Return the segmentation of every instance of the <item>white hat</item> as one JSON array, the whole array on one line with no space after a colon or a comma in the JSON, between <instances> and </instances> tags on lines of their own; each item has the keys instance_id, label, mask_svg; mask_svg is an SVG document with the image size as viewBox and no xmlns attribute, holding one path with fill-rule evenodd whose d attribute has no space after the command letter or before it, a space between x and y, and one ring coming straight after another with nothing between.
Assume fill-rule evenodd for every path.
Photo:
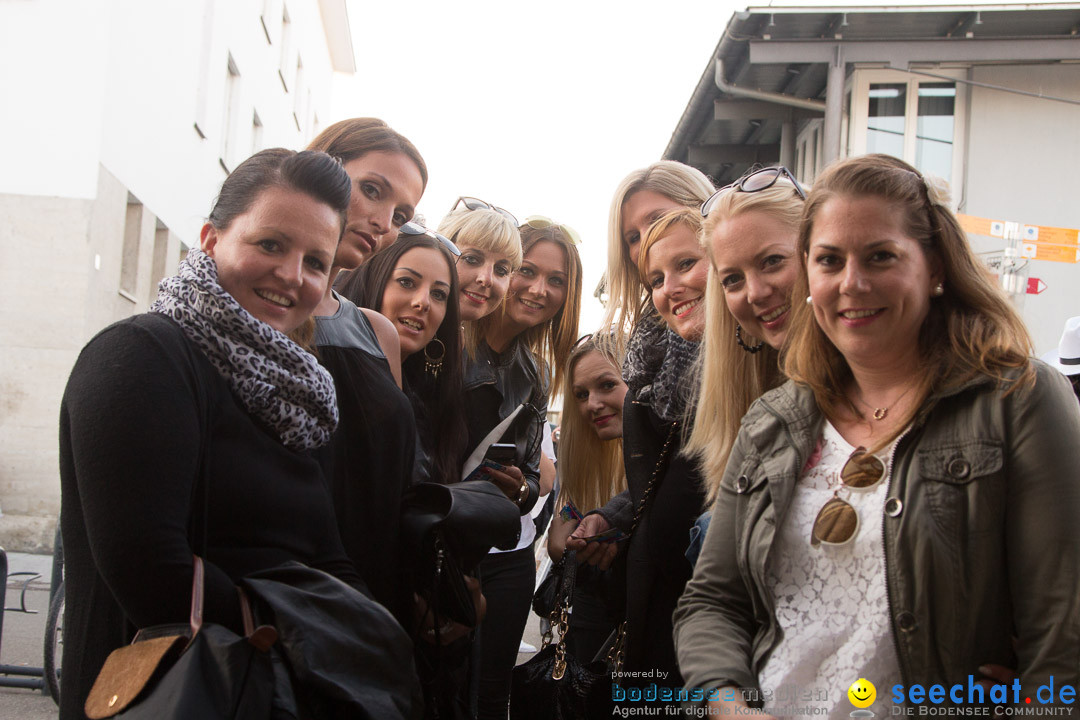
<instances>
[{"instance_id":1,"label":"white hat","mask_svg":"<svg viewBox=\"0 0 1080 720\"><path fill-rule=\"evenodd\" d=\"M1067 320L1057 349L1044 354L1041 359L1067 376L1080 374L1080 315Z\"/></svg>"}]
</instances>

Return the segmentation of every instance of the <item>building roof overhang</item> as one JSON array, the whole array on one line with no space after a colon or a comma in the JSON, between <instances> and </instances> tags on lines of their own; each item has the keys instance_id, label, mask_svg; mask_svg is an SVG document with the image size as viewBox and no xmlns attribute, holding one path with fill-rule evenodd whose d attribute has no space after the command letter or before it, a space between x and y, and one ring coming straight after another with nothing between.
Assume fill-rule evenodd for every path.
<instances>
[{"instance_id":1,"label":"building roof overhang","mask_svg":"<svg viewBox=\"0 0 1080 720\"><path fill-rule=\"evenodd\" d=\"M752 164L778 162L782 124L824 115L829 65L890 67L902 70L944 64L958 64L1080 61L1080 3L1045 3L1018 5L941 5L862 7L751 7L732 15L662 156L696 166L721 184L733 181Z\"/></svg>"}]
</instances>

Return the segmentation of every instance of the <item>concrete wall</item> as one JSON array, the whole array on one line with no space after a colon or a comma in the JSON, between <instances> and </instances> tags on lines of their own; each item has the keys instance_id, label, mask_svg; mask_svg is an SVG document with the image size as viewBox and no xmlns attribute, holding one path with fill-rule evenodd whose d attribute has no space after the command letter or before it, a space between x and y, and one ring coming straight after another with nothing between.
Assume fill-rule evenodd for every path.
<instances>
[{"instance_id":1,"label":"concrete wall","mask_svg":"<svg viewBox=\"0 0 1080 720\"><path fill-rule=\"evenodd\" d=\"M1080 106L975 87L971 91L966 181L966 204L962 211L975 216L1044 226L1080 228L1080 176ZM1080 264L1032 260L1029 273L1044 280L1049 288L1041 295L1027 295L1023 302L1023 314L1039 354L1056 347L1066 318L1080 315ZM1080 64L985 66L972 68L971 80L1080 100ZM978 252L1004 248L1003 241L978 239L975 244Z\"/></svg>"},{"instance_id":2,"label":"concrete wall","mask_svg":"<svg viewBox=\"0 0 1080 720\"><path fill-rule=\"evenodd\" d=\"M51 546L54 522L60 506L57 423L61 398L70 371L84 343L102 328L133 313L145 311L158 280L175 272L182 246L175 234L160 230L151 207L131 205L128 190L103 168L95 184L99 195L93 200L0 195L0 306L11 309L0 323L0 512L0 544L10 549L33 550ZM134 276L134 293L120 293L124 245L116 240L131 229L139 244Z\"/></svg>"}]
</instances>

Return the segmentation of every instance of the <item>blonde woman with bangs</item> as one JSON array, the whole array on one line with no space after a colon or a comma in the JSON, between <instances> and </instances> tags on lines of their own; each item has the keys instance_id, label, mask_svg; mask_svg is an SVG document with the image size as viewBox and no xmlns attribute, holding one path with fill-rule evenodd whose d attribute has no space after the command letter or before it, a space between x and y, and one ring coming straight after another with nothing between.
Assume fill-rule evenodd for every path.
<instances>
[{"instance_id":1,"label":"blonde woman with bangs","mask_svg":"<svg viewBox=\"0 0 1080 720\"><path fill-rule=\"evenodd\" d=\"M581 297L581 262L575 244L576 234L568 227L537 216L520 226L523 253L520 267L512 276L502 309L479 322L474 352L466 358L465 399L470 449L478 446L492 429L524 403L531 405L545 425L550 388L560 385L577 329ZM502 487L519 487L518 502L522 516L522 535L517 547L509 552L492 551L479 567L488 611L479 629L481 647L478 718L506 718L511 673L528 616L535 576L532 548L536 529L528 514L541 494L551 491L549 486L541 490L541 451L538 444L530 457L518 457L516 463L501 470L485 468L488 477ZM519 437L502 440L518 444L519 451L531 444Z\"/></svg>"},{"instance_id":2,"label":"blonde woman with bangs","mask_svg":"<svg viewBox=\"0 0 1080 720\"><path fill-rule=\"evenodd\" d=\"M564 382L559 451L560 487L556 506L563 509L553 517L548 535L548 553L555 562L563 557L567 538L575 530L583 515L601 507L626 488L622 442L622 411L627 388L621 377L621 370L611 342L601 343L593 334L578 340L570 354ZM594 657L617 624L624 600L625 584L614 584L608 573L586 565L579 566L567 640L570 651L576 658Z\"/></svg>"},{"instance_id":3,"label":"blonde woman with bangs","mask_svg":"<svg viewBox=\"0 0 1080 720\"><path fill-rule=\"evenodd\" d=\"M1064 377L1031 356L1031 340L1018 314L975 256L953 212L943 183L888 155L870 155L837 162L818 177L806 201L795 254L801 263L793 289L792 316L781 367L790 380L753 403L731 450L698 564L675 613L675 643L687 686L705 689L713 713L738 714L765 698L764 716L792 714L780 688L815 687L822 695L797 707L802 714L841 715L854 703L874 714L914 710L917 688L946 687L945 706L1006 705L1022 711L1035 697L1055 715L1073 699L1045 692L1045 685L1076 686L1080 680L1075 650L1080 646L1080 443L1080 410ZM860 688L847 692L852 677L877 684L877 699Z\"/></svg>"},{"instance_id":4,"label":"blonde woman with bangs","mask_svg":"<svg viewBox=\"0 0 1080 720\"><path fill-rule=\"evenodd\" d=\"M493 315L500 309L507 293L512 274L522 265L522 249L520 233L516 224L507 214L483 207L472 210L467 208L453 211L444 218L438 228L438 232L449 238L462 251L456 262L459 282L459 308L464 330L466 352L472 357L485 329L494 319Z\"/></svg>"}]
</instances>

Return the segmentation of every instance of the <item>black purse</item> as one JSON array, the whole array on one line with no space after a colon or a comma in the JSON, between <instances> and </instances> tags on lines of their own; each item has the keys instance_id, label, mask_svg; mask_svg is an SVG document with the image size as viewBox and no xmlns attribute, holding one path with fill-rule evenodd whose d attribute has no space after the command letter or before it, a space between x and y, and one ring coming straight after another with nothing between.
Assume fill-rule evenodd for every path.
<instances>
[{"instance_id":1,"label":"black purse","mask_svg":"<svg viewBox=\"0 0 1080 720\"><path fill-rule=\"evenodd\" d=\"M559 576L555 605L549 616L551 627L543 636L543 647L533 658L513 669L510 708L510 720L583 720L610 715L610 704L607 665L602 659L583 664L566 650L565 635L568 630L569 612L575 584L577 565L574 551L567 551L561 561L562 571ZM557 631L558 641L552 642Z\"/></svg>"},{"instance_id":2,"label":"black purse","mask_svg":"<svg viewBox=\"0 0 1080 720\"><path fill-rule=\"evenodd\" d=\"M92 720L115 717L133 720L185 720L191 718L211 720L265 720L270 717L275 685L270 649L277 639L277 631L271 626L255 627L246 597L240 593L246 635L240 636L223 626L203 623L203 562L195 555L190 625L163 625L140 630L131 644L114 650L107 658L92 687L84 705L84 713Z\"/></svg>"},{"instance_id":3,"label":"black purse","mask_svg":"<svg viewBox=\"0 0 1080 720\"><path fill-rule=\"evenodd\" d=\"M414 588L436 615L436 627L441 626L444 618L474 628L478 622L473 596L465 584L464 575L476 567L492 547L509 550L517 544L521 529L519 509L491 481L479 480L445 485L427 482L415 485L406 492L403 502L401 533L405 556L418 559L411 571L414 575Z\"/></svg>"},{"instance_id":4,"label":"black purse","mask_svg":"<svg viewBox=\"0 0 1080 720\"><path fill-rule=\"evenodd\" d=\"M553 565L548 574L539 585L533 595L532 606L534 613L543 618L549 617L556 608L560 586L562 582L566 560L565 552L563 558Z\"/></svg>"}]
</instances>

